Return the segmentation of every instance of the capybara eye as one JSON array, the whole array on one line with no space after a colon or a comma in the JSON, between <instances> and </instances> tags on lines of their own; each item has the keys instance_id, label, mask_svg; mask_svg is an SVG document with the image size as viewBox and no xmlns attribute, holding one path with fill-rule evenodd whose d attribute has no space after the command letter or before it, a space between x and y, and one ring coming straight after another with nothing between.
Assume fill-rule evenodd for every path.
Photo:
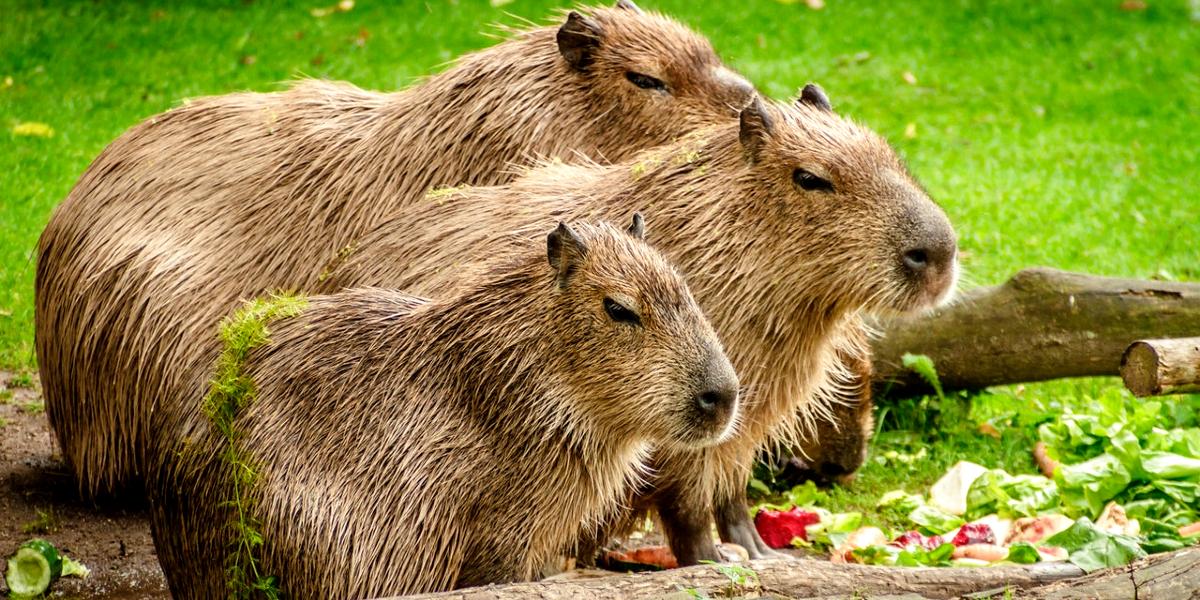
<instances>
[{"instance_id":1,"label":"capybara eye","mask_svg":"<svg viewBox=\"0 0 1200 600\"><path fill-rule=\"evenodd\" d=\"M622 322L634 325L641 325L640 317L630 309L611 299L606 297L603 302L605 311L612 320L616 322Z\"/></svg>"},{"instance_id":2,"label":"capybara eye","mask_svg":"<svg viewBox=\"0 0 1200 600\"><path fill-rule=\"evenodd\" d=\"M662 80L646 75L630 71L626 73L626 78L632 83L638 87L644 89L662 91L666 91L665 83Z\"/></svg>"},{"instance_id":3,"label":"capybara eye","mask_svg":"<svg viewBox=\"0 0 1200 600\"><path fill-rule=\"evenodd\" d=\"M830 192L833 191L833 184L828 180L820 177L802 168L794 169L793 178L794 183L803 189L809 191L813 191L817 190Z\"/></svg>"}]
</instances>

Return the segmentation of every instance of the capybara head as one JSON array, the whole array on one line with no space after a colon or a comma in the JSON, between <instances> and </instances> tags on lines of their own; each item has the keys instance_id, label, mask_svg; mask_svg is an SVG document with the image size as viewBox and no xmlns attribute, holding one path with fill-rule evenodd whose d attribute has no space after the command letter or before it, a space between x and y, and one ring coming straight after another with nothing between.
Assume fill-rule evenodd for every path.
<instances>
[{"instance_id":1,"label":"capybara head","mask_svg":"<svg viewBox=\"0 0 1200 600\"><path fill-rule=\"evenodd\" d=\"M778 268L803 270L790 273L786 279L801 287L807 282L827 297L817 300L818 305L868 310L905 312L932 306L950 295L957 277L957 245L955 233L942 209L932 201L887 143L875 133L835 114L825 93L817 86L809 83L794 103L786 105L755 102L741 112L739 136L754 186L766 201L754 203L759 213L745 217L756 219L755 230L760 237L789 243L776 243Z\"/></svg>"},{"instance_id":2,"label":"capybara head","mask_svg":"<svg viewBox=\"0 0 1200 600\"><path fill-rule=\"evenodd\" d=\"M578 367L562 374L568 394L582 400L578 408L591 422L608 424L616 429L643 431L653 441L669 445L701 446L719 442L733 432L738 408L738 379L714 331L676 270L643 242L643 220L636 214L627 235L603 235L606 225L597 229L579 225L579 232L562 222L547 237L547 257L555 280L552 322L556 324L553 338L562 341L564 351L574 352ZM613 260L622 256L634 256L636 260Z\"/></svg>"},{"instance_id":3,"label":"capybara head","mask_svg":"<svg viewBox=\"0 0 1200 600\"><path fill-rule=\"evenodd\" d=\"M568 68L596 101L594 107L615 121L644 129L636 133L665 141L703 125L732 119L756 94L749 82L723 65L708 40L676 21L653 12L644 12L628 0L620 0L613 9L590 9L588 16L572 10L555 35L559 50Z\"/></svg>"},{"instance_id":4,"label":"capybara head","mask_svg":"<svg viewBox=\"0 0 1200 600\"><path fill-rule=\"evenodd\" d=\"M817 419L814 433L803 442L793 456L780 455L783 461L776 478L794 486L811 480L821 487L849 483L866 459L869 442L874 432L873 404L868 396L846 397L845 401L828 407L829 414Z\"/></svg>"}]
</instances>

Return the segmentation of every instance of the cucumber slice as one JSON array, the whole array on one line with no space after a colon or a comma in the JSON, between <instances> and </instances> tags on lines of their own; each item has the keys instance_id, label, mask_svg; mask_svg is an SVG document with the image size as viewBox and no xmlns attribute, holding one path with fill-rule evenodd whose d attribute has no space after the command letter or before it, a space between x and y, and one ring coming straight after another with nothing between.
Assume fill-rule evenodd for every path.
<instances>
[{"instance_id":1,"label":"cucumber slice","mask_svg":"<svg viewBox=\"0 0 1200 600\"><path fill-rule=\"evenodd\" d=\"M62 561L56 548L45 540L35 539L23 544L12 557L8 559L5 580L11 594L15 596L35 596L45 593L53 580L57 579L62 573Z\"/></svg>"}]
</instances>

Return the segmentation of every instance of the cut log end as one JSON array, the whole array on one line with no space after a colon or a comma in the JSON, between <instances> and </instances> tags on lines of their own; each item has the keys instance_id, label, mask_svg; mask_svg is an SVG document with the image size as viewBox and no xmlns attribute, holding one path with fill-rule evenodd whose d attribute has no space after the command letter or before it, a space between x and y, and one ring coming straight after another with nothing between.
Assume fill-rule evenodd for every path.
<instances>
[{"instance_id":1,"label":"cut log end","mask_svg":"<svg viewBox=\"0 0 1200 600\"><path fill-rule=\"evenodd\" d=\"M1159 393L1157 371L1158 357L1153 347L1143 341L1137 341L1130 345L1122 357L1120 373L1126 387L1136 396L1150 396Z\"/></svg>"},{"instance_id":2,"label":"cut log end","mask_svg":"<svg viewBox=\"0 0 1200 600\"><path fill-rule=\"evenodd\" d=\"M1177 338L1179 339L1138 340L1128 347L1122 357L1120 373L1127 388L1137 396L1152 396L1166 394L1200 392L1200 338Z\"/></svg>"}]
</instances>

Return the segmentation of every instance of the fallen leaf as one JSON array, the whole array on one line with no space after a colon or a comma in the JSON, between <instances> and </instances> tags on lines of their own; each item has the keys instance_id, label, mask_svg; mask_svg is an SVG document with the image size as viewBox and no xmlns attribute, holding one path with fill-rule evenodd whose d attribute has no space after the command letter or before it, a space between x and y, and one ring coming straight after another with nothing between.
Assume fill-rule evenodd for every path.
<instances>
[{"instance_id":1,"label":"fallen leaf","mask_svg":"<svg viewBox=\"0 0 1200 600\"><path fill-rule=\"evenodd\" d=\"M319 54L310 59L310 63L314 66L319 66L323 64L325 60L323 55Z\"/></svg>"},{"instance_id":2,"label":"fallen leaf","mask_svg":"<svg viewBox=\"0 0 1200 600\"><path fill-rule=\"evenodd\" d=\"M903 80L910 85L916 85L918 81L916 77L913 73L909 71L905 71L902 75Z\"/></svg>"},{"instance_id":3,"label":"fallen leaf","mask_svg":"<svg viewBox=\"0 0 1200 600\"><path fill-rule=\"evenodd\" d=\"M805 0L806 5L813 10L820 10L824 8L825 4L824 0Z\"/></svg>"},{"instance_id":4,"label":"fallen leaf","mask_svg":"<svg viewBox=\"0 0 1200 600\"><path fill-rule=\"evenodd\" d=\"M909 123L906 125L903 136L907 139L913 139L917 137L917 128L915 123Z\"/></svg>"},{"instance_id":5,"label":"fallen leaf","mask_svg":"<svg viewBox=\"0 0 1200 600\"><path fill-rule=\"evenodd\" d=\"M1148 5L1144 0L1124 0L1120 5L1120 9L1126 11L1141 11L1146 9Z\"/></svg>"},{"instance_id":6,"label":"fallen leaf","mask_svg":"<svg viewBox=\"0 0 1200 600\"><path fill-rule=\"evenodd\" d=\"M336 4L336 9L341 12L348 12L354 8L354 0L341 0Z\"/></svg>"},{"instance_id":7,"label":"fallen leaf","mask_svg":"<svg viewBox=\"0 0 1200 600\"><path fill-rule=\"evenodd\" d=\"M365 27L361 27L358 32L354 40L354 44L359 47L364 47L366 43L370 36L369 31Z\"/></svg>"},{"instance_id":8,"label":"fallen leaf","mask_svg":"<svg viewBox=\"0 0 1200 600\"><path fill-rule=\"evenodd\" d=\"M1001 433L994 425L988 422L979 423L978 431L983 434L997 439L1001 439Z\"/></svg>"},{"instance_id":9,"label":"fallen leaf","mask_svg":"<svg viewBox=\"0 0 1200 600\"><path fill-rule=\"evenodd\" d=\"M239 59L240 64L247 66L255 64L257 59L255 55L242 55Z\"/></svg>"},{"instance_id":10,"label":"fallen leaf","mask_svg":"<svg viewBox=\"0 0 1200 600\"><path fill-rule=\"evenodd\" d=\"M12 134L19 136L27 136L49 138L54 135L54 131L49 125L38 122L22 122L12 127Z\"/></svg>"}]
</instances>

